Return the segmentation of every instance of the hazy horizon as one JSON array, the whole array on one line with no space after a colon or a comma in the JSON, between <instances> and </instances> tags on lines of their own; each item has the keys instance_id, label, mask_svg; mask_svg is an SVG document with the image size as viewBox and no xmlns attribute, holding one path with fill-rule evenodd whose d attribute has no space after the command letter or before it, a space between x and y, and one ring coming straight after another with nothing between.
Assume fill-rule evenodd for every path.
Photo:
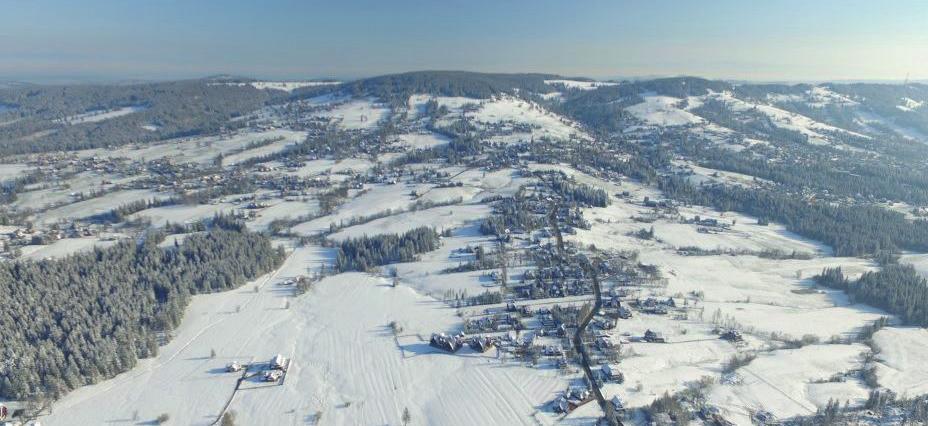
<instances>
[{"instance_id":1,"label":"hazy horizon","mask_svg":"<svg viewBox=\"0 0 928 426\"><path fill-rule=\"evenodd\" d=\"M222 74L271 79L353 78L417 70L462 70L488 72L538 72L603 79L686 75L729 80L775 82L866 81L896 82L928 79L928 3L913 1L884 3L830 0L809 4L793 0L745 4L729 0L704 4L671 1L657 4L594 1L581 3L477 1L454 5L414 1L383 2L363 1L338 3L273 1L260 6L238 1L165 2L121 2L93 0L77 4L45 0L25 2L2 1L4 12L0 18L0 79L42 83L180 79Z\"/></svg>"}]
</instances>

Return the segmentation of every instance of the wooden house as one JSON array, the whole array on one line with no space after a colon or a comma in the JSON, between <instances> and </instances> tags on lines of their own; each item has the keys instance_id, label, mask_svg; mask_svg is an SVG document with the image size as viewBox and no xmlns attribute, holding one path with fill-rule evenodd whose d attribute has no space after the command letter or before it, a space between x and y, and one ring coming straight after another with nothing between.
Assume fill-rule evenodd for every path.
<instances>
[{"instance_id":1,"label":"wooden house","mask_svg":"<svg viewBox=\"0 0 928 426\"><path fill-rule=\"evenodd\" d=\"M463 344L460 336L450 336L443 333L440 333L431 335L430 346L453 353L459 350Z\"/></svg>"},{"instance_id":2,"label":"wooden house","mask_svg":"<svg viewBox=\"0 0 928 426\"><path fill-rule=\"evenodd\" d=\"M620 370L618 364L606 364L601 367L601 375L604 381L613 381L619 383L624 383L624 374Z\"/></svg>"},{"instance_id":3,"label":"wooden house","mask_svg":"<svg viewBox=\"0 0 928 426\"><path fill-rule=\"evenodd\" d=\"M483 353L495 346L495 340L489 337L477 336L470 339L469 344L470 348L475 351Z\"/></svg>"}]
</instances>

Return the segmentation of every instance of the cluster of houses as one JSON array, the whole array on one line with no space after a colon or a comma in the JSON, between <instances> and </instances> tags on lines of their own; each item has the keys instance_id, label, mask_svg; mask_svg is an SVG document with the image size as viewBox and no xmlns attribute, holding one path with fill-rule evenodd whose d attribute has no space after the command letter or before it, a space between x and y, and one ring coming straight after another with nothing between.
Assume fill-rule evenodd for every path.
<instances>
[{"instance_id":1,"label":"cluster of houses","mask_svg":"<svg viewBox=\"0 0 928 426\"><path fill-rule=\"evenodd\" d=\"M465 320L464 329L465 333L474 333L499 331L520 330L524 328L520 318L509 312L504 313L494 314L474 319Z\"/></svg>"},{"instance_id":2,"label":"cluster of houses","mask_svg":"<svg viewBox=\"0 0 928 426\"><path fill-rule=\"evenodd\" d=\"M556 398L553 404L555 412L562 413L568 413L582 405L593 400L594 396L587 386L581 385L575 385L569 387L565 392Z\"/></svg>"},{"instance_id":3,"label":"cluster of houses","mask_svg":"<svg viewBox=\"0 0 928 426\"><path fill-rule=\"evenodd\" d=\"M442 333L436 333L431 336L430 342L430 346L440 349L447 352L454 353L462 348L466 344L473 350L481 353L485 352L498 345L498 339L491 337L478 335L467 338L462 334L453 335L449 335Z\"/></svg>"},{"instance_id":4,"label":"cluster of houses","mask_svg":"<svg viewBox=\"0 0 928 426\"><path fill-rule=\"evenodd\" d=\"M283 378L287 371L291 362L291 360L280 354L277 354L269 360L263 370L257 373L262 380L268 382L276 382ZM234 361L226 365L226 372L239 372L248 371L249 365Z\"/></svg>"},{"instance_id":5,"label":"cluster of houses","mask_svg":"<svg viewBox=\"0 0 928 426\"><path fill-rule=\"evenodd\" d=\"M465 343L466 340L463 333L455 335L450 335L443 333L436 333L431 336L429 344L431 346L443 350L447 352L454 353L461 349Z\"/></svg>"},{"instance_id":6,"label":"cluster of houses","mask_svg":"<svg viewBox=\"0 0 928 426\"><path fill-rule=\"evenodd\" d=\"M673 298L669 298L661 300L649 296L648 298L635 300L634 302L639 311L650 314L659 315L667 315L671 309L676 308L676 303Z\"/></svg>"}]
</instances>

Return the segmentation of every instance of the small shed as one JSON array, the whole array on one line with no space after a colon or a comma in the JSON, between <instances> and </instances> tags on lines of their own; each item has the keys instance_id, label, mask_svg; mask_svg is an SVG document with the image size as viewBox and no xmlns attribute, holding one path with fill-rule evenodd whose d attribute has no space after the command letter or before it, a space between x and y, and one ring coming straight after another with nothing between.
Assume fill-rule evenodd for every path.
<instances>
[{"instance_id":1,"label":"small shed","mask_svg":"<svg viewBox=\"0 0 928 426\"><path fill-rule=\"evenodd\" d=\"M653 331L649 329L644 333L644 341L652 343L665 343L666 340L661 333Z\"/></svg>"},{"instance_id":2,"label":"small shed","mask_svg":"<svg viewBox=\"0 0 928 426\"><path fill-rule=\"evenodd\" d=\"M733 329L729 329L724 332L720 335L721 338L732 342L739 342L743 341L743 336L741 332L737 330Z\"/></svg>"}]
</instances>

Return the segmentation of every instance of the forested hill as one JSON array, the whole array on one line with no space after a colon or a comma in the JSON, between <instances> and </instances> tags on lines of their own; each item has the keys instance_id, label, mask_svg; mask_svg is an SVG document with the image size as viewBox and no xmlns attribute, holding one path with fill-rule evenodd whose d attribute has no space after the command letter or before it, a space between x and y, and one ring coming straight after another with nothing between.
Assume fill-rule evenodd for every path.
<instances>
[{"instance_id":1,"label":"forested hill","mask_svg":"<svg viewBox=\"0 0 928 426\"><path fill-rule=\"evenodd\" d=\"M521 90L538 93L545 93L554 90L551 86L546 84L545 80L562 78L551 74L493 74L458 71L421 71L381 76L365 79L352 83L348 88L356 94L375 96L389 102L404 104L410 94L429 94L441 96L459 96L483 99L502 93L512 93Z\"/></svg>"},{"instance_id":2,"label":"forested hill","mask_svg":"<svg viewBox=\"0 0 928 426\"><path fill-rule=\"evenodd\" d=\"M138 359L153 356L158 350L157 333L171 330L179 323L191 295L234 288L278 267L284 258L284 250L273 248L267 237L241 230L216 228L207 233L189 235L181 245L164 249L157 245L162 238L149 237L142 244L125 240L112 247L76 254L63 259L32 262L0 263L0 293L4 298L0 308L0 398L23 399L37 394L57 397L70 390L111 377L133 367Z\"/></svg>"},{"instance_id":3,"label":"forested hill","mask_svg":"<svg viewBox=\"0 0 928 426\"><path fill-rule=\"evenodd\" d=\"M0 115L0 155L69 150L118 146L133 143L147 143L169 138L208 133L236 125L232 120L259 108L276 97L284 95L242 84L229 84L206 79L129 85L18 86L0 90Z\"/></svg>"}]
</instances>

